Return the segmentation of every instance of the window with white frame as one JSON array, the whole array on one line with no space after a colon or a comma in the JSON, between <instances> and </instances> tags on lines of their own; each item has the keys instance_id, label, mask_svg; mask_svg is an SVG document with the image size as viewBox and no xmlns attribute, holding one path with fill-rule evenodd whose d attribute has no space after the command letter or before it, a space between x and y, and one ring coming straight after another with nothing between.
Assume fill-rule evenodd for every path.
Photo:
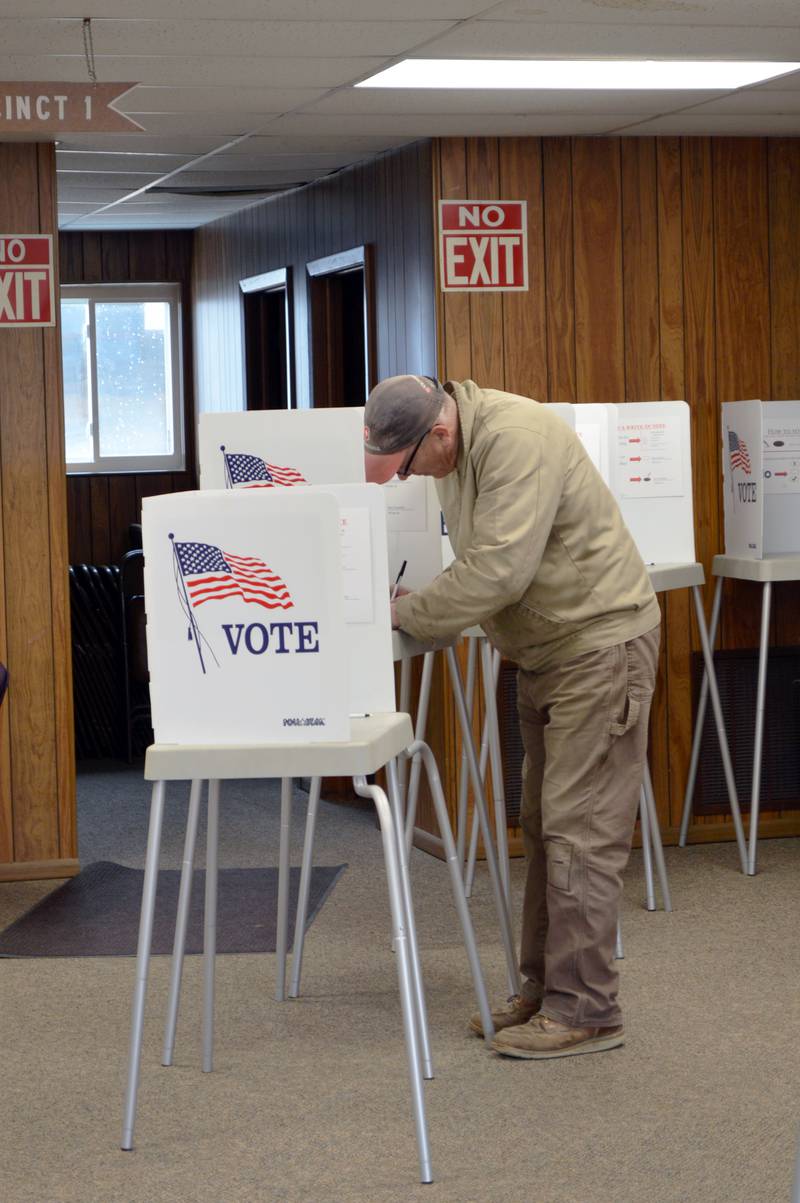
<instances>
[{"instance_id":1,"label":"window with white frame","mask_svg":"<svg viewBox=\"0 0 800 1203\"><path fill-rule=\"evenodd\" d=\"M185 467L180 342L180 287L176 284L67 285L61 287L61 323L67 472L72 473L175 471Z\"/></svg>"}]
</instances>

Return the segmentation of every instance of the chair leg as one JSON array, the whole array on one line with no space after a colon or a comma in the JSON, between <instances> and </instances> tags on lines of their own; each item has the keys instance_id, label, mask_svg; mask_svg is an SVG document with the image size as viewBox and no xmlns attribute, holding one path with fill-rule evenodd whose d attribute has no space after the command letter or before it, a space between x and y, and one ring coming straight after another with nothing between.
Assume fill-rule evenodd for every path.
<instances>
[{"instance_id":1,"label":"chair leg","mask_svg":"<svg viewBox=\"0 0 800 1203\"><path fill-rule=\"evenodd\" d=\"M321 793L321 777L311 778L304 841L294 937L291 979L289 990L289 998L299 998L306 922L308 908L313 860L313 847L318 809Z\"/></svg>"},{"instance_id":2,"label":"chair leg","mask_svg":"<svg viewBox=\"0 0 800 1203\"><path fill-rule=\"evenodd\" d=\"M483 1028L485 1041L488 1045L494 1037L494 1031L486 988L462 880L462 867L453 836L437 764L429 745L414 743L408 751L412 753L420 753L425 766L447 863L449 868L454 899L461 926Z\"/></svg>"},{"instance_id":3,"label":"chair leg","mask_svg":"<svg viewBox=\"0 0 800 1203\"><path fill-rule=\"evenodd\" d=\"M402 896L401 890L397 835L386 793L376 785L368 785L365 776L353 778L356 791L361 797L372 798L375 805L381 830L388 885L403 1021L419 1159L421 1182L432 1182L432 1173L417 1033Z\"/></svg>"},{"instance_id":4,"label":"chair leg","mask_svg":"<svg viewBox=\"0 0 800 1203\"><path fill-rule=\"evenodd\" d=\"M136 973L133 1000L127 1077L121 1145L123 1150L132 1150L140 1067L145 1003L153 923L165 795L165 781L157 781L153 786L137 951Z\"/></svg>"},{"instance_id":5,"label":"chair leg","mask_svg":"<svg viewBox=\"0 0 800 1203\"><path fill-rule=\"evenodd\" d=\"M202 1064L203 1072L211 1072L213 1067L214 1005L217 907L219 802L220 780L211 779L208 786L204 923L203 978Z\"/></svg>"},{"instance_id":6,"label":"chair leg","mask_svg":"<svg viewBox=\"0 0 800 1203\"><path fill-rule=\"evenodd\" d=\"M400 873L400 883L408 935L409 959L412 992L414 998L423 1077L430 1080L434 1075L428 1023L411 890L408 861L409 855L404 836L403 811L400 799L399 777L396 760L392 760L386 766L389 800L398 836L398 861Z\"/></svg>"},{"instance_id":7,"label":"chair leg","mask_svg":"<svg viewBox=\"0 0 800 1203\"><path fill-rule=\"evenodd\" d=\"M186 938L193 880L194 859L202 786L202 780L192 780L180 883L178 906L172 956L170 986L162 1056L162 1066L172 1066L173 1059Z\"/></svg>"},{"instance_id":8,"label":"chair leg","mask_svg":"<svg viewBox=\"0 0 800 1203\"><path fill-rule=\"evenodd\" d=\"M291 824L292 778L281 778L281 809L280 830L276 952L277 956L276 1000L280 1002L285 1000L286 969L288 942L288 912L290 869L290 846Z\"/></svg>"}]
</instances>

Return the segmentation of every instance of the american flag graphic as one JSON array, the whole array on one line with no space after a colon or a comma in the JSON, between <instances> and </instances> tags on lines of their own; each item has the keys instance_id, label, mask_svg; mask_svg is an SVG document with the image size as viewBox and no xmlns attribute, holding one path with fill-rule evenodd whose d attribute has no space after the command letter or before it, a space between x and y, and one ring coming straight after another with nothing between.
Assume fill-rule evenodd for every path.
<instances>
[{"instance_id":1,"label":"american flag graphic","mask_svg":"<svg viewBox=\"0 0 800 1203\"><path fill-rule=\"evenodd\" d=\"M231 597L240 597L246 602L260 605L269 610L278 608L289 609L294 605L291 596L283 580L260 559L253 557L232 555L211 544L174 541L174 547L178 565L191 606L195 608L210 600L219 600Z\"/></svg>"},{"instance_id":2,"label":"american flag graphic","mask_svg":"<svg viewBox=\"0 0 800 1203\"><path fill-rule=\"evenodd\" d=\"M729 429L728 433L731 469L739 468L747 475L751 475L751 463L748 449L744 441L738 438L737 434Z\"/></svg>"},{"instance_id":3,"label":"american flag graphic","mask_svg":"<svg viewBox=\"0 0 800 1203\"><path fill-rule=\"evenodd\" d=\"M275 487L280 486L289 487L308 483L301 473L295 468L278 466L268 462L258 456L247 453L228 453L223 450L229 487L234 488Z\"/></svg>"}]
</instances>

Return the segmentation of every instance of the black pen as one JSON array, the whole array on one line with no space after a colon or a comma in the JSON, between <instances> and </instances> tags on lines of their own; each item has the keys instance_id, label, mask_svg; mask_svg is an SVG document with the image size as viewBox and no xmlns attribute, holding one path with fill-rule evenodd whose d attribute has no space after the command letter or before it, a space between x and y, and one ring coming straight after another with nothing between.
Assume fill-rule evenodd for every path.
<instances>
[{"instance_id":1,"label":"black pen","mask_svg":"<svg viewBox=\"0 0 800 1203\"><path fill-rule=\"evenodd\" d=\"M397 575L391 594L390 601L394 601L396 597L398 588L405 571L408 560L404 560Z\"/></svg>"}]
</instances>

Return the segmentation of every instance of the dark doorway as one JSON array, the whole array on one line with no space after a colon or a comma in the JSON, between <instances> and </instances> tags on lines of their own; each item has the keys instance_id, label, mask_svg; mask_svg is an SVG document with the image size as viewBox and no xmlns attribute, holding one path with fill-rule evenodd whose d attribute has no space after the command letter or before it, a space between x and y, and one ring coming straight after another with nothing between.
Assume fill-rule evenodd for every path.
<instances>
[{"instance_id":1,"label":"dark doorway","mask_svg":"<svg viewBox=\"0 0 800 1203\"><path fill-rule=\"evenodd\" d=\"M369 247L359 247L308 263L312 369L312 403L315 407L361 406L374 382L373 376L372 261Z\"/></svg>"},{"instance_id":2,"label":"dark doorway","mask_svg":"<svg viewBox=\"0 0 800 1203\"><path fill-rule=\"evenodd\" d=\"M293 404L293 367L290 278L288 269L281 269L239 282L243 293L244 315L246 404L248 410L279 409L291 408Z\"/></svg>"}]
</instances>

